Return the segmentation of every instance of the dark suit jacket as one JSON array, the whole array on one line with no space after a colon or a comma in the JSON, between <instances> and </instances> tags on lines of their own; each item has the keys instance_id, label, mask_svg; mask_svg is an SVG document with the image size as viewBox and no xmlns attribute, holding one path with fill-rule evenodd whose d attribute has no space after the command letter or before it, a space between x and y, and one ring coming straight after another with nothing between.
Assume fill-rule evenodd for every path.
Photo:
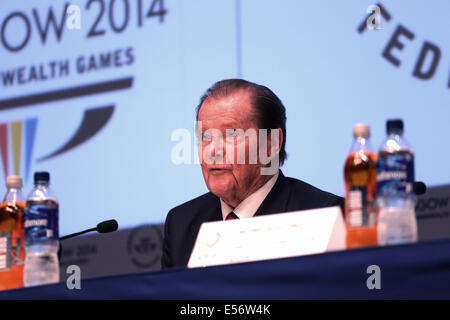
<instances>
[{"instance_id":1,"label":"dark suit jacket","mask_svg":"<svg viewBox=\"0 0 450 320\"><path fill-rule=\"evenodd\" d=\"M190 257L199 229L202 223L206 222L223 220L221 210L220 199L210 192L174 208L168 213L165 224L165 232L163 245L162 268L186 266ZM302 181L293 178L285 177L280 169L278 178L275 184L258 209L255 216L325 207L340 205L343 209L343 198L336 196L332 194L318 189Z\"/></svg>"}]
</instances>

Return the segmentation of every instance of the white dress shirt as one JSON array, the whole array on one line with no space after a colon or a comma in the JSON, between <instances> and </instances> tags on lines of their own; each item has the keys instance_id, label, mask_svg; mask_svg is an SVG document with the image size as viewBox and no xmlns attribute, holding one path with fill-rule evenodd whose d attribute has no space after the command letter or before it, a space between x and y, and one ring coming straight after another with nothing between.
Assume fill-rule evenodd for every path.
<instances>
[{"instance_id":1,"label":"white dress shirt","mask_svg":"<svg viewBox=\"0 0 450 320\"><path fill-rule=\"evenodd\" d=\"M232 211L237 215L240 219L253 217L256 212L261 204L268 194L273 187L278 177L278 172L260 188L248 197L241 202L237 207L233 208L228 205L221 198L220 200L223 220L225 220L228 214Z\"/></svg>"}]
</instances>

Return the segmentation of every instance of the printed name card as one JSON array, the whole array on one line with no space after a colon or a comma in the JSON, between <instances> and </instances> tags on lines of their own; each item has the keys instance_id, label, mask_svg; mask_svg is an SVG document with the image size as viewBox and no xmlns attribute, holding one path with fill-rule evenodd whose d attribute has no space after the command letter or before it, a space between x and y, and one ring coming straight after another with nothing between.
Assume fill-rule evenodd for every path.
<instances>
[{"instance_id":1,"label":"printed name card","mask_svg":"<svg viewBox=\"0 0 450 320\"><path fill-rule=\"evenodd\" d=\"M326 208L268 215L243 219L203 223L198 234L188 265L189 268L228 264L290 257L321 253L328 251L341 250L345 249L346 230L340 207Z\"/></svg>"}]
</instances>

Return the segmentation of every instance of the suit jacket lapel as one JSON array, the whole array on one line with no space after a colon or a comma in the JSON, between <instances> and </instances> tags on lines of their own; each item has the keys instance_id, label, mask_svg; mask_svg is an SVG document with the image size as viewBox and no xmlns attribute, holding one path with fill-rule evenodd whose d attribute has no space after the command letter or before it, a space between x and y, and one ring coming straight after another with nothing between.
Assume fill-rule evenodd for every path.
<instances>
[{"instance_id":1,"label":"suit jacket lapel","mask_svg":"<svg viewBox=\"0 0 450 320\"><path fill-rule=\"evenodd\" d=\"M255 214L255 216L258 216L283 212L287 211L289 196L290 198L290 187L288 182L280 169L279 171L279 175L275 184L258 209Z\"/></svg>"},{"instance_id":2,"label":"suit jacket lapel","mask_svg":"<svg viewBox=\"0 0 450 320\"><path fill-rule=\"evenodd\" d=\"M200 218L193 222L193 223L191 227L191 232L194 237L194 242L199 231L201 224L205 222L217 221L221 221L222 219L222 214L221 210L220 201L218 197L214 195L213 194L213 199L212 199L210 204L207 208L207 209L200 213L199 217Z\"/></svg>"}]
</instances>

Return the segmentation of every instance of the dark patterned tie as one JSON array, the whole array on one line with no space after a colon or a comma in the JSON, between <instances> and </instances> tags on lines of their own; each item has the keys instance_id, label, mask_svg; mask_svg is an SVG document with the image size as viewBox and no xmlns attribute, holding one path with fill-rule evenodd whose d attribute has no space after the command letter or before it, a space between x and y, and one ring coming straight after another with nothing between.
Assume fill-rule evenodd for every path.
<instances>
[{"instance_id":1,"label":"dark patterned tie","mask_svg":"<svg viewBox=\"0 0 450 320\"><path fill-rule=\"evenodd\" d=\"M230 220L239 219L239 218L233 211L231 212L227 215L227 216L225 220Z\"/></svg>"}]
</instances>

